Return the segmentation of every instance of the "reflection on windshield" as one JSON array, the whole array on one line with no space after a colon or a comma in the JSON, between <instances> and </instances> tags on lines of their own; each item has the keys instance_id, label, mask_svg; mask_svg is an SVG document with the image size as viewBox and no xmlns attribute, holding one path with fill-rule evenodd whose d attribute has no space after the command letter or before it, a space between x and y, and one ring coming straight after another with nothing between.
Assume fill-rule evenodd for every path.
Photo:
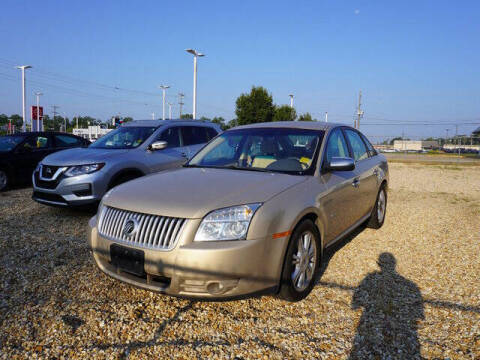
<instances>
[{"instance_id":1,"label":"reflection on windshield","mask_svg":"<svg viewBox=\"0 0 480 360\"><path fill-rule=\"evenodd\" d=\"M155 127L122 127L118 129L113 131L102 137L94 143L90 145L90 148L117 149L128 149L135 148L142 144L156 129Z\"/></svg>"},{"instance_id":2,"label":"reflection on windshield","mask_svg":"<svg viewBox=\"0 0 480 360\"><path fill-rule=\"evenodd\" d=\"M312 169L315 155L323 136L323 131L282 128L252 128L250 129L232 130L224 133L210 143L195 156L191 160L187 166L224 168L261 171L284 172L298 174L303 174Z\"/></svg>"},{"instance_id":3,"label":"reflection on windshield","mask_svg":"<svg viewBox=\"0 0 480 360\"><path fill-rule=\"evenodd\" d=\"M23 136L2 136L4 137L0 137L0 152L8 152L12 150L26 138Z\"/></svg>"}]
</instances>

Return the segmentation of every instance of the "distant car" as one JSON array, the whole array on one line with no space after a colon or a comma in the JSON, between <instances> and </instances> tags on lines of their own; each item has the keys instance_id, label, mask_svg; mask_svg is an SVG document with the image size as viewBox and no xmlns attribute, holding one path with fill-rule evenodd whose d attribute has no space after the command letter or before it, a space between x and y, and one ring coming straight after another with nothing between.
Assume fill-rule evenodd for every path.
<instances>
[{"instance_id":1,"label":"distant car","mask_svg":"<svg viewBox=\"0 0 480 360\"><path fill-rule=\"evenodd\" d=\"M38 164L45 156L58 151L76 147L83 147L88 146L90 142L80 137L65 133L49 132L30 132L28 133L19 133L12 135L0 136L0 191L5 190L8 186L16 184L25 184L31 181L32 174Z\"/></svg>"},{"instance_id":2,"label":"distant car","mask_svg":"<svg viewBox=\"0 0 480 360\"><path fill-rule=\"evenodd\" d=\"M314 286L325 249L365 222L372 228L379 228L384 224L387 202L388 166L385 156L377 152L363 134L352 128L337 123L302 122L274 122L242 126L224 132L206 145L184 167L141 178L116 187L105 195L95 217L90 220L88 240L98 267L111 277L142 288L176 296L213 299L238 297L261 292L276 292L283 300L298 301L307 296Z\"/></svg>"},{"instance_id":3,"label":"distant car","mask_svg":"<svg viewBox=\"0 0 480 360\"><path fill-rule=\"evenodd\" d=\"M192 120L168 120L164 121L148 120L127 122L117 129L106 134L87 148L81 149L73 149L53 154L45 158L39 165L33 175L33 199L39 203L55 206L80 206L98 203L107 191L117 185L141 176L174 167L180 167L207 142L221 132L221 128L215 123Z\"/></svg>"}]
</instances>

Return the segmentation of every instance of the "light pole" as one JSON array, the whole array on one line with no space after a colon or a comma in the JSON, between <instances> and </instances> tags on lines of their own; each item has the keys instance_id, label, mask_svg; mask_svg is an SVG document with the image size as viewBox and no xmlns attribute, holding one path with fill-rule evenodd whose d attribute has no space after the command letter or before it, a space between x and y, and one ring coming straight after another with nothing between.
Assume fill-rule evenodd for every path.
<instances>
[{"instance_id":1,"label":"light pole","mask_svg":"<svg viewBox=\"0 0 480 360\"><path fill-rule=\"evenodd\" d=\"M22 73L22 90L23 116L23 122L22 129L24 133L26 130L26 89L25 70L33 67L29 65L21 65L23 66L18 66L15 68L20 69L21 69Z\"/></svg>"},{"instance_id":2,"label":"light pole","mask_svg":"<svg viewBox=\"0 0 480 360\"><path fill-rule=\"evenodd\" d=\"M35 95L36 95L37 103L37 115L36 130L39 131L40 131L40 127L39 114L39 97L43 95L44 94L40 92L36 92Z\"/></svg>"},{"instance_id":3,"label":"light pole","mask_svg":"<svg viewBox=\"0 0 480 360\"><path fill-rule=\"evenodd\" d=\"M193 55L194 55L194 64L193 85L193 118L195 121L196 117L196 108L197 88L197 58L205 56L205 55L193 49L186 49L185 51Z\"/></svg>"},{"instance_id":4,"label":"light pole","mask_svg":"<svg viewBox=\"0 0 480 360\"><path fill-rule=\"evenodd\" d=\"M179 119L183 118L182 117L182 107L184 104L183 99L185 95L182 93L177 94L179 95Z\"/></svg>"},{"instance_id":5,"label":"light pole","mask_svg":"<svg viewBox=\"0 0 480 360\"><path fill-rule=\"evenodd\" d=\"M168 102L169 110L169 118L171 121L172 117L172 103Z\"/></svg>"},{"instance_id":6,"label":"light pole","mask_svg":"<svg viewBox=\"0 0 480 360\"><path fill-rule=\"evenodd\" d=\"M290 100L290 107L293 108L293 104L294 96L293 94L289 94Z\"/></svg>"},{"instance_id":7,"label":"light pole","mask_svg":"<svg viewBox=\"0 0 480 360\"><path fill-rule=\"evenodd\" d=\"M163 114L162 119L165 120L165 103L166 89L170 88L170 86L166 85L160 85L159 88L162 89L163 97Z\"/></svg>"},{"instance_id":8,"label":"light pole","mask_svg":"<svg viewBox=\"0 0 480 360\"><path fill-rule=\"evenodd\" d=\"M325 112L325 122L328 122L328 112Z\"/></svg>"}]
</instances>

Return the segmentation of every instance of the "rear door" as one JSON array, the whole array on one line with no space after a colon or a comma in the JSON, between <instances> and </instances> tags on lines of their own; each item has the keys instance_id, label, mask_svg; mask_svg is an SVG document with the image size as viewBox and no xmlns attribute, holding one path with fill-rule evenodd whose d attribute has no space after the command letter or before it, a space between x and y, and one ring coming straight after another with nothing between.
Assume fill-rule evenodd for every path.
<instances>
[{"instance_id":1,"label":"rear door","mask_svg":"<svg viewBox=\"0 0 480 360\"><path fill-rule=\"evenodd\" d=\"M359 195L357 189L352 185L356 175L354 171L329 171L325 170L327 166L333 157L350 157L350 151L341 128L336 128L330 132L324 152L322 170L320 177L320 181L324 184L326 189L325 194L320 200L325 212L327 219L326 233L325 240L327 244L332 241L351 226L355 223L354 207L356 206L356 197Z\"/></svg>"},{"instance_id":2,"label":"rear door","mask_svg":"<svg viewBox=\"0 0 480 360\"><path fill-rule=\"evenodd\" d=\"M187 150L188 156L190 158L198 152L203 146L205 144L213 137L209 129L205 126L199 126L192 125L188 126L181 126L182 133L183 143Z\"/></svg>"},{"instance_id":3,"label":"rear door","mask_svg":"<svg viewBox=\"0 0 480 360\"><path fill-rule=\"evenodd\" d=\"M351 148L355 161L355 171L357 183L358 193L356 204L357 212L353 215L358 219L370 213L376 198L377 184L377 177L375 173L375 160L370 157L369 151L359 132L353 129L347 128L344 131L348 142Z\"/></svg>"},{"instance_id":4,"label":"rear door","mask_svg":"<svg viewBox=\"0 0 480 360\"><path fill-rule=\"evenodd\" d=\"M54 136L53 134L54 140L55 151L62 150L76 147L80 147L84 145L84 141L80 138L64 134L55 134Z\"/></svg>"}]
</instances>

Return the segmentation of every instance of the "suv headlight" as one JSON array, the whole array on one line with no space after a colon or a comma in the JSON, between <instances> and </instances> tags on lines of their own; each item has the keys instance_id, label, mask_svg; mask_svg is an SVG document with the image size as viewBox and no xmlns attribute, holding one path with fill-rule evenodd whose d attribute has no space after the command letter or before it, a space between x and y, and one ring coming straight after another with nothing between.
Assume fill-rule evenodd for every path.
<instances>
[{"instance_id":1,"label":"suv headlight","mask_svg":"<svg viewBox=\"0 0 480 360\"><path fill-rule=\"evenodd\" d=\"M80 175L89 174L97 171L101 169L106 164L102 163L96 163L98 164L93 164L74 166L68 168L64 175L68 177L78 176Z\"/></svg>"},{"instance_id":2,"label":"suv headlight","mask_svg":"<svg viewBox=\"0 0 480 360\"><path fill-rule=\"evenodd\" d=\"M214 210L204 217L197 231L194 241L207 241L230 240L242 240L246 239L247 232L252 218L256 211L261 205L261 203L255 203Z\"/></svg>"}]
</instances>

